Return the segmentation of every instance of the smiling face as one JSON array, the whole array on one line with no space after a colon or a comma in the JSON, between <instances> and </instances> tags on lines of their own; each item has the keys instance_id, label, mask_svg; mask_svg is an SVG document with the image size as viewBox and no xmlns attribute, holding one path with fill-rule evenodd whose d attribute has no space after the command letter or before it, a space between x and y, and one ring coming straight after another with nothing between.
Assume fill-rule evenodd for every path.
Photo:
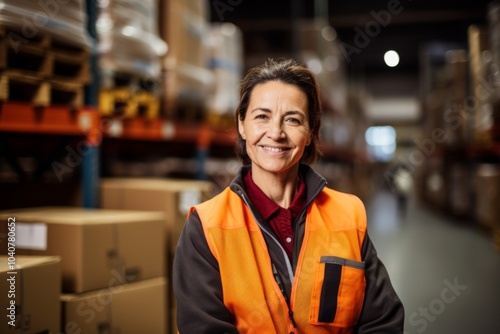
<instances>
[{"instance_id":1,"label":"smiling face","mask_svg":"<svg viewBox=\"0 0 500 334\"><path fill-rule=\"evenodd\" d=\"M276 81L269 81L255 86L252 91L245 119L238 122L239 133L245 141L247 153L252 162L252 169L254 174L265 172L274 174L287 173L291 171L296 172L306 146L310 144L311 138L308 121L308 104L306 95L297 86Z\"/></svg>"}]
</instances>

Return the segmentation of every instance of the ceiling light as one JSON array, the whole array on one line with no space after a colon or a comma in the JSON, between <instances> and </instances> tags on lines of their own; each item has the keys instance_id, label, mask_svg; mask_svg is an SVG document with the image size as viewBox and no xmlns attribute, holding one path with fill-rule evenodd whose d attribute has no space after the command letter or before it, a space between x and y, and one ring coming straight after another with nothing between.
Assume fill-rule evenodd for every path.
<instances>
[{"instance_id":1,"label":"ceiling light","mask_svg":"<svg viewBox=\"0 0 500 334\"><path fill-rule=\"evenodd\" d=\"M394 67L398 65L400 60L399 56L397 52L393 50L388 50L384 55L384 60L387 66L392 67Z\"/></svg>"}]
</instances>

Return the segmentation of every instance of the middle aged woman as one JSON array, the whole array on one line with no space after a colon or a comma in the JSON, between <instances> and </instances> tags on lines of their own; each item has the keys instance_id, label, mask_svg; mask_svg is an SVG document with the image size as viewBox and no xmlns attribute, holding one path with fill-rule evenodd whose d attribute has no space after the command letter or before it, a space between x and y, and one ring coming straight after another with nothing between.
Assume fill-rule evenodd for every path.
<instances>
[{"instance_id":1,"label":"middle aged woman","mask_svg":"<svg viewBox=\"0 0 500 334\"><path fill-rule=\"evenodd\" d=\"M366 232L366 216L363 204L357 197L327 188L325 179L308 166L320 156L318 149L321 108L316 80L310 71L291 60L269 61L249 71L242 82L240 104L236 112L236 122L238 133L237 151L244 165L229 187L213 198L192 208L177 247L174 265L174 290L177 301L177 320L179 333L403 333L404 309L392 286L386 270L379 258Z\"/></svg>"}]
</instances>

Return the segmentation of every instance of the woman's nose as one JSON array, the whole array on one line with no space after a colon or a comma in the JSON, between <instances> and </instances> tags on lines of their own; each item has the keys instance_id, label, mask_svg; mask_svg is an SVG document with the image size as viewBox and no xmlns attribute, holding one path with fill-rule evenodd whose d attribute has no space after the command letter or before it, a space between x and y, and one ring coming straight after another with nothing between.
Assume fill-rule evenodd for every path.
<instances>
[{"instance_id":1,"label":"woman's nose","mask_svg":"<svg viewBox=\"0 0 500 334\"><path fill-rule=\"evenodd\" d=\"M269 126L268 133L268 137L276 141L285 138L286 135L282 127L282 122L278 121L272 121Z\"/></svg>"}]
</instances>

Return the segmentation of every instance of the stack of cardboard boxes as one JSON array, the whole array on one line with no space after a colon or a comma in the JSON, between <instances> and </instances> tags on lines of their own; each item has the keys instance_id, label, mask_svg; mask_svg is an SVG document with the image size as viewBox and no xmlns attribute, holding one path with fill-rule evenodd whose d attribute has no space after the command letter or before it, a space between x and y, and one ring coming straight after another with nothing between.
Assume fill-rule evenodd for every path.
<instances>
[{"instance_id":1,"label":"stack of cardboard boxes","mask_svg":"<svg viewBox=\"0 0 500 334\"><path fill-rule=\"evenodd\" d=\"M213 74L208 67L208 61L207 47L205 43L209 26L209 20L210 10L208 2L201 0L171 0L159 2L159 14L160 36L168 45L168 50L162 65L163 76L162 103L162 108L165 116L170 119L191 122L198 122L204 119L206 110L205 102L208 98L210 89L214 79Z\"/></svg>"},{"instance_id":2,"label":"stack of cardboard boxes","mask_svg":"<svg viewBox=\"0 0 500 334\"><path fill-rule=\"evenodd\" d=\"M148 178L109 178L101 180L101 207L108 209L131 210L160 211L164 213L163 229L161 235L164 235L166 243L164 252L167 256L165 261L167 277L172 278L172 265L176 246L184 225L189 208L210 198L214 195L215 189L213 182L192 180ZM168 302L169 333L177 334L176 317L176 305L172 287L171 280L169 280L166 294Z\"/></svg>"},{"instance_id":3,"label":"stack of cardboard boxes","mask_svg":"<svg viewBox=\"0 0 500 334\"><path fill-rule=\"evenodd\" d=\"M17 210L1 213L1 219L5 221L10 217L16 217L16 255L43 256L59 256L61 273L59 279L55 273L53 278L36 277L33 284L46 292L45 287L56 283L59 289L52 289L52 298L61 299L61 313L55 312L61 317L60 330L64 333L100 333L104 331L126 333L165 333L167 325L166 320L166 288L164 244L163 230L164 226L164 215L160 212L148 212L117 210L85 209L73 207L43 207ZM44 311L46 307L45 299L37 299L34 303ZM36 333L30 330L22 333ZM20 305L21 309L25 309L25 305ZM52 333L59 333L58 328ZM5 238L7 233L0 234Z\"/></svg>"}]
</instances>

